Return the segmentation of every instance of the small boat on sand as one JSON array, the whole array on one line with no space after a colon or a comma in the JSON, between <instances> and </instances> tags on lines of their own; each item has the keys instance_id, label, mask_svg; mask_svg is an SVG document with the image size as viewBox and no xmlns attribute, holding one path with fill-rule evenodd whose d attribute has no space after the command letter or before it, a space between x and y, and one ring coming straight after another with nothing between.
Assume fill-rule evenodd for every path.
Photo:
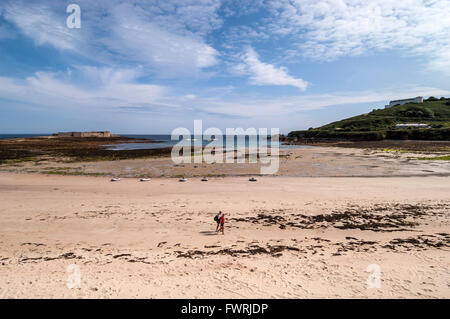
<instances>
[{"instance_id":1,"label":"small boat on sand","mask_svg":"<svg viewBox=\"0 0 450 319\"><path fill-rule=\"evenodd\" d=\"M112 177L111 182L117 182L121 180L120 178L113 178Z\"/></svg>"},{"instance_id":2,"label":"small boat on sand","mask_svg":"<svg viewBox=\"0 0 450 319\"><path fill-rule=\"evenodd\" d=\"M204 182L208 181L208 178L204 177L200 180Z\"/></svg>"},{"instance_id":3,"label":"small boat on sand","mask_svg":"<svg viewBox=\"0 0 450 319\"><path fill-rule=\"evenodd\" d=\"M180 178L179 181L180 182L186 182L187 180L187 179L183 177L184 178Z\"/></svg>"},{"instance_id":4,"label":"small boat on sand","mask_svg":"<svg viewBox=\"0 0 450 319\"><path fill-rule=\"evenodd\" d=\"M150 181L150 178L142 178L141 177L140 182L146 182Z\"/></svg>"}]
</instances>

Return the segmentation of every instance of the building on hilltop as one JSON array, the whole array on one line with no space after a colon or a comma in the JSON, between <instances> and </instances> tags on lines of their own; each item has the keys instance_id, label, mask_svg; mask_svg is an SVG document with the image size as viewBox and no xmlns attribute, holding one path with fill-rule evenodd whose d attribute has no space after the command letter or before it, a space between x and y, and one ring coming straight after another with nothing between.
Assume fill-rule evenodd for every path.
<instances>
[{"instance_id":1,"label":"building on hilltop","mask_svg":"<svg viewBox=\"0 0 450 319\"><path fill-rule=\"evenodd\" d=\"M419 96L418 97L406 99L396 100L390 101L389 105L386 105L385 108L389 108L393 106L406 104L409 103L423 103L424 99L423 97Z\"/></svg>"},{"instance_id":2,"label":"building on hilltop","mask_svg":"<svg viewBox=\"0 0 450 319\"><path fill-rule=\"evenodd\" d=\"M112 137L112 134L109 132L111 131L99 131L95 132L59 132L52 135L59 137L101 137L105 138Z\"/></svg>"},{"instance_id":3,"label":"building on hilltop","mask_svg":"<svg viewBox=\"0 0 450 319\"><path fill-rule=\"evenodd\" d=\"M429 128L431 127L427 124L423 123L406 123L404 124L397 124L396 123L395 128L410 128L408 127L417 128Z\"/></svg>"}]
</instances>

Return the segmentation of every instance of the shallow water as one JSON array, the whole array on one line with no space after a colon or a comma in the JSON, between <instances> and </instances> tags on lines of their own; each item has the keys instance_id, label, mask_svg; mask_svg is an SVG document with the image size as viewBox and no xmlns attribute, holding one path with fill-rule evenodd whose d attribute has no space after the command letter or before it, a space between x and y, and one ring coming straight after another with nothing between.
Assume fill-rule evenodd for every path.
<instances>
[{"instance_id":1,"label":"shallow water","mask_svg":"<svg viewBox=\"0 0 450 319\"><path fill-rule=\"evenodd\" d=\"M171 140L171 135L123 135L124 137L135 138L141 138L149 140L158 141L158 143L125 143L109 145L106 145L108 150L113 150L117 151L122 150L153 149L172 147L178 143L180 143L180 140ZM227 149L237 149L248 148L251 143L251 147L258 147L259 139L255 142L249 140L248 136L244 139L238 139L235 135L233 147L227 147L227 136L223 136L223 146ZM280 149L312 148L315 146L305 145L290 145L272 141L267 139L268 147L279 146ZM207 146L214 141L208 140L201 140L201 138L196 138L192 137L192 138L183 142L180 146L194 146L195 142L201 142L203 146Z\"/></svg>"}]
</instances>

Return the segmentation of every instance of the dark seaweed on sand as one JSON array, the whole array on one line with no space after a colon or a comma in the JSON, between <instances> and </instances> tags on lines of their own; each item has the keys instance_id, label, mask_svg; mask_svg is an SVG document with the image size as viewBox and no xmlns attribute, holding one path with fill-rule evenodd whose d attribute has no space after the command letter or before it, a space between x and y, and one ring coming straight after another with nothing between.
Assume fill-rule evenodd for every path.
<instances>
[{"instance_id":1,"label":"dark seaweed on sand","mask_svg":"<svg viewBox=\"0 0 450 319\"><path fill-rule=\"evenodd\" d=\"M311 229L332 227L340 229L353 229L368 230L378 232L407 231L418 225L418 219L428 216L435 216L444 214L439 210L447 208L444 204L426 205L394 204L396 205L376 205L370 208L364 207L350 208L340 211L333 211L327 214L307 215L299 213L288 213L282 210L272 210L271 212L261 211L254 216L239 218L232 218L231 221L242 222L248 222L265 226L277 226L281 229L286 229L287 227L305 229Z\"/></svg>"}]
</instances>

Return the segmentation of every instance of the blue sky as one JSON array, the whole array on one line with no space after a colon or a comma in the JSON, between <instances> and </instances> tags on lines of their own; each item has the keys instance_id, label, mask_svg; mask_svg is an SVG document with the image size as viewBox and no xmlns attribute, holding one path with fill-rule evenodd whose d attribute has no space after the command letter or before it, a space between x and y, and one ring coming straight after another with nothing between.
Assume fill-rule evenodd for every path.
<instances>
[{"instance_id":1,"label":"blue sky","mask_svg":"<svg viewBox=\"0 0 450 319\"><path fill-rule=\"evenodd\" d=\"M48 133L72 130L111 130L116 133L169 133L176 127L192 128L194 119L202 119L205 127L268 127L278 127L283 132L317 126L384 106L389 100L418 96L450 96L450 0L241 0L87 1L1 1L0 5L0 133ZM81 12L81 28L68 28L66 7L72 3L79 5Z\"/></svg>"}]
</instances>

